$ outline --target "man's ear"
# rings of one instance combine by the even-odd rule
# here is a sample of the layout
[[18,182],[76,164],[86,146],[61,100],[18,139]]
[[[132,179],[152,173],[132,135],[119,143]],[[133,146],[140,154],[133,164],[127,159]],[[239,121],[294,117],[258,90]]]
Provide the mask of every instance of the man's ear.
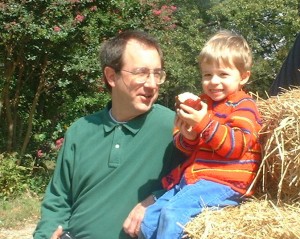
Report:
[[244,86],[248,81],[250,77],[251,73],[250,71],[245,71],[245,72],[241,74],[241,78],[242,78],[240,82],[240,86]]
[[104,68],[104,73],[108,84],[112,87],[114,87],[115,86],[116,74],[115,70],[111,67],[108,67],[108,66]]

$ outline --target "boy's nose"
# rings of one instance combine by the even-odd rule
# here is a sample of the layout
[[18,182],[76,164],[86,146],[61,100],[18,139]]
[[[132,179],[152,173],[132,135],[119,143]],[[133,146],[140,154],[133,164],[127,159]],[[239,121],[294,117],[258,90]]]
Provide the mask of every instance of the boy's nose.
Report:
[[211,83],[215,84],[219,84],[220,82],[220,77],[216,75],[213,75],[211,81]]

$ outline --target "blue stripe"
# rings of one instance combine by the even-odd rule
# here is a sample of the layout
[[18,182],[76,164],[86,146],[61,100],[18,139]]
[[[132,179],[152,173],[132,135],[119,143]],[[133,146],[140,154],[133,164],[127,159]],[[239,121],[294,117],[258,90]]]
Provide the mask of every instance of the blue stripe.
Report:
[[234,112],[241,111],[247,111],[252,113],[255,117],[256,121],[260,124],[262,124],[262,120],[260,118],[256,113],[256,111],[255,111],[251,108],[240,108],[238,109]]
[[230,152],[226,155],[226,158],[229,158],[233,152],[234,149],[236,144],[235,141],[235,136],[234,138],[235,134],[234,136],[234,130],[231,129],[230,131],[231,137],[231,148]]
[[225,118],[229,115],[227,114],[225,114],[217,113],[216,111],[215,116],[217,116],[219,118]]

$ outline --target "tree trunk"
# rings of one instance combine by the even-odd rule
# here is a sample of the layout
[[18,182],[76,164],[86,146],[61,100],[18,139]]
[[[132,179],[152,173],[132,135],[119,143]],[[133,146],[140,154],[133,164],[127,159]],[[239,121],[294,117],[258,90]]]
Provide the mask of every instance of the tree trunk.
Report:
[[[12,151],[13,135],[14,128],[12,112],[11,106],[10,95],[10,85],[15,69],[15,62],[11,61],[6,61],[5,64],[4,81],[5,79],[4,86],[2,92],[3,107],[5,115],[7,122],[7,140],[6,149],[7,153]],[[7,59],[8,59],[12,58],[12,49],[10,46],[7,50]]]
[[[13,140],[12,145],[13,149],[19,148],[20,137],[17,137],[18,133],[17,131],[19,131],[21,136],[20,124],[18,124],[19,118],[18,111],[18,107],[20,100],[20,94],[22,87],[24,79],[24,65],[23,58],[21,57],[17,60],[18,64],[18,76],[15,93],[14,96],[12,103],[12,107],[13,123]],[[24,54],[20,54],[21,56]]]
[[22,148],[20,154],[21,157],[25,154],[28,144],[29,143],[32,131],[32,124],[36,110],[39,100],[40,96],[45,89],[46,87],[46,77],[45,77],[47,66],[47,56],[45,56],[44,59],[43,63],[41,67],[41,74],[39,84],[36,91],[35,96],[33,100],[32,105],[30,109],[26,134],[23,143]]

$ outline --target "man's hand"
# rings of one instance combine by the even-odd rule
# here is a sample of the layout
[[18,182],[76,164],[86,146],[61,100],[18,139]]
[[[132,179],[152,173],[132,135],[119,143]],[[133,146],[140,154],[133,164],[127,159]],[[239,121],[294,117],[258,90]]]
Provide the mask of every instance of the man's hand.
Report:
[[138,236],[140,231],[140,226],[142,221],[144,217],[145,212],[147,207],[151,205],[155,202],[153,195],[151,195],[148,197],[143,201],[137,204],[131,211],[126,219],[123,224],[123,227],[124,231],[132,237],[134,237],[133,238]]
[[63,234],[63,230],[62,226],[58,226],[58,227],[54,233],[52,235],[51,239],[59,239],[62,234]]

